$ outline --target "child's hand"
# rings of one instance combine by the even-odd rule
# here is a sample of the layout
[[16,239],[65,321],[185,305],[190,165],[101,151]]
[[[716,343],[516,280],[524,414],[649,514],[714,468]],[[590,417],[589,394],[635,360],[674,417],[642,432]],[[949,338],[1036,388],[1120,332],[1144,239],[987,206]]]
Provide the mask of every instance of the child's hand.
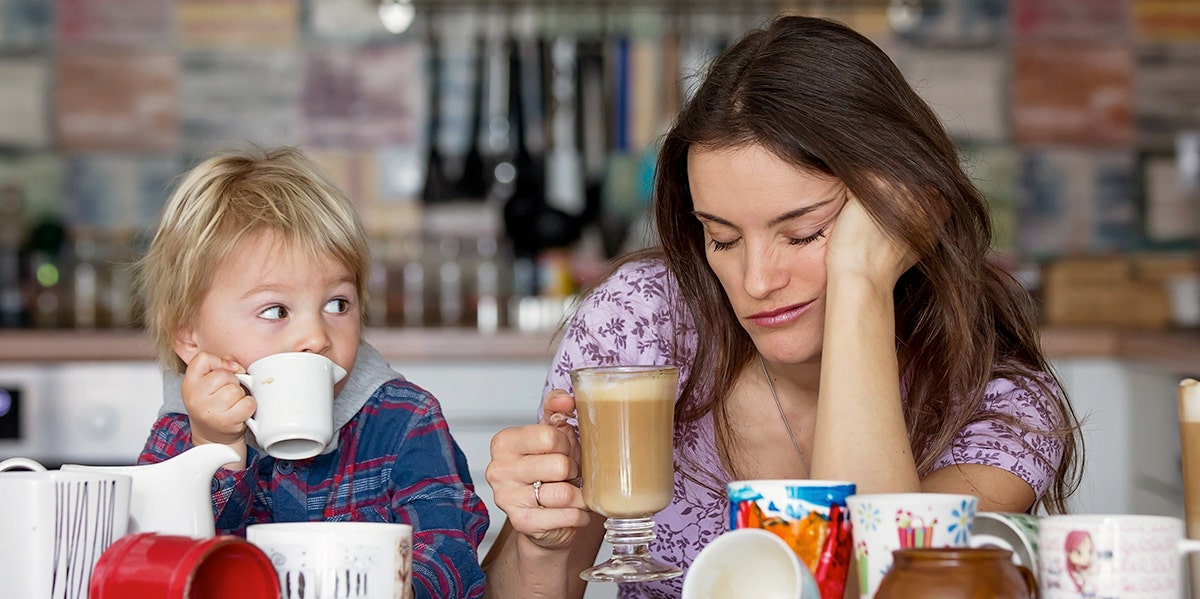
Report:
[[248,395],[234,374],[246,372],[232,357],[220,358],[213,354],[201,351],[191,358],[184,376],[182,388],[183,401],[189,416],[194,444],[215,443],[230,445],[245,454],[245,421],[255,413],[256,404],[252,396]]

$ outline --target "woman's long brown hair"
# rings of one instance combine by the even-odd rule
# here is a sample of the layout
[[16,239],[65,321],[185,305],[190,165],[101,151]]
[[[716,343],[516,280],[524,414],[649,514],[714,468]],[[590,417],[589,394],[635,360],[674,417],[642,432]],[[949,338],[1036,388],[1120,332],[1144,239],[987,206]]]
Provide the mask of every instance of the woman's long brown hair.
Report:
[[[1058,426],[1038,433],[1062,439],[1063,452],[1052,481],[1036,506],[1052,514],[1065,511],[1065,501],[1078,485],[1083,449],[1076,416],[1041,350],[1035,305],[1020,283],[989,259],[992,231],[985,200],[960,166],[958,152],[934,113],[914,91],[886,54],[868,39],[836,21],[786,15],[749,34],[716,57],[707,74],[663,140],[657,168],[653,209],[661,253],[679,284],[681,305],[695,323],[700,342],[676,411],[677,423],[693,422],[713,411],[720,457],[733,476],[731,436],[723,403],[740,371],[755,357],[756,348],[732,311],[717,278],[707,264],[701,227],[694,215],[687,173],[688,148],[717,149],[758,145],[805,171],[842,180],[882,228],[917,251],[920,261],[900,278],[894,290],[898,360],[907,391],[905,417],[919,474],[927,474],[963,428],[977,421],[999,418],[1024,429],[1025,425],[1008,416],[980,411],[986,387],[994,378],[1007,378],[1048,398],[1047,419]],[[622,262],[646,258],[646,252],[628,256]]]

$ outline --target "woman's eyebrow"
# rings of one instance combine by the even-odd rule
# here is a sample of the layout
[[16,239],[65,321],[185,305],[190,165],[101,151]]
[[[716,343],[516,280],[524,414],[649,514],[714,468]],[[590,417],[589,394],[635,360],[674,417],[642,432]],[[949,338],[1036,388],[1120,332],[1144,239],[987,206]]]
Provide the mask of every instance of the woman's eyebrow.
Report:
[[[789,220],[801,217],[811,213],[841,198],[840,197],[826,200],[807,206],[786,212],[772,219],[767,225],[774,226]],[[726,219],[705,212],[693,210],[692,213],[695,217],[714,222],[718,224],[732,228],[738,227]]]

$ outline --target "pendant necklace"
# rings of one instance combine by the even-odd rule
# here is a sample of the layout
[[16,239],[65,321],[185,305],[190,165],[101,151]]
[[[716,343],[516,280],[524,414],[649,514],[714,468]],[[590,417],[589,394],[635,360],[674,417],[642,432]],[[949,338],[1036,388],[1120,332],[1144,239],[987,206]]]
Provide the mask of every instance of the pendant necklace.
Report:
[[802,451],[798,443],[793,430],[785,414],[783,409],[775,387],[766,367],[765,361],[760,353],[758,359],[780,416],[786,428],[788,435],[795,450],[804,468],[806,478],[810,478],[810,472],[809,467]]

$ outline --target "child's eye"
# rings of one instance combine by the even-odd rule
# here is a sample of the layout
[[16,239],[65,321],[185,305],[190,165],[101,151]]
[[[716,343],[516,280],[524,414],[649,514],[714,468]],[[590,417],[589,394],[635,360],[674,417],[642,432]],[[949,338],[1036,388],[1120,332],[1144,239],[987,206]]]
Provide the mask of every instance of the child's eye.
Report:
[[325,312],[336,314],[343,314],[349,311],[350,305],[349,300],[342,298],[336,298],[329,301],[325,306]]
[[272,306],[259,313],[259,317],[270,320],[277,320],[285,318],[289,314],[286,308],[282,306]]

